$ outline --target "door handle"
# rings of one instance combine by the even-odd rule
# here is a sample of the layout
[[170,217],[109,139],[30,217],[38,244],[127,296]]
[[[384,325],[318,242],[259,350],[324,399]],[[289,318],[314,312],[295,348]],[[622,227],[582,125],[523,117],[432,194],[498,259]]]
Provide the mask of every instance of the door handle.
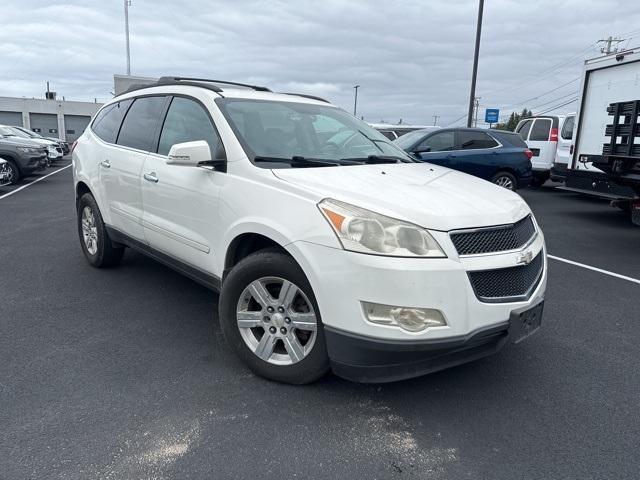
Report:
[[144,175],[144,179],[151,182],[156,183],[158,182],[158,177],[157,177],[155,172],[150,172],[152,173],[145,173]]
[[107,159],[104,160],[100,162],[100,166],[101,166],[105,168],[110,168],[111,166],[110,161]]

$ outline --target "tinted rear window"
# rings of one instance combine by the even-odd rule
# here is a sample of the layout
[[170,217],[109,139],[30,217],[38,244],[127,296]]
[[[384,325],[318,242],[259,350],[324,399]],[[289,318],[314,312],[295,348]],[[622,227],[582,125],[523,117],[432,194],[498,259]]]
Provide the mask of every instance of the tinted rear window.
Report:
[[502,144],[507,145],[514,147],[528,148],[526,143],[519,134],[510,132],[497,131],[492,133]]
[[484,132],[460,130],[459,133],[459,141],[461,149],[466,150],[479,149],[492,148],[498,146],[498,144],[494,139]]
[[536,119],[533,125],[529,139],[531,141],[548,141],[551,127],[552,123],[551,119]]
[[131,98],[107,106],[98,113],[92,124],[92,129],[96,135],[106,142],[111,143],[115,143],[122,120],[132,102]]
[[123,122],[116,144],[150,152],[154,147],[153,142],[155,133],[161,118],[160,118],[165,100],[165,96],[154,96],[137,98],[129,109]]

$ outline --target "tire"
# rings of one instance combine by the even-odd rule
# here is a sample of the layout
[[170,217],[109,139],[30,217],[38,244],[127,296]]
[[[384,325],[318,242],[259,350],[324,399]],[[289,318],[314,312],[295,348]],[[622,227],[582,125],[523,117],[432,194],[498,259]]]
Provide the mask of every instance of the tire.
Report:
[[514,175],[510,173],[505,171],[497,172],[493,177],[491,181],[495,184],[509,190],[514,191],[517,189],[517,181]]
[[18,183],[21,180],[22,176],[20,171],[16,164],[13,160],[7,160],[7,165],[6,167],[9,172],[9,184],[14,185]]
[[[308,281],[299,265],[287,254],[275,249],[265,249],[252,254],[240,261],[225,278],[219,301],[219,315],[221,327],[227,342],[241,360],[256,374],[271,380],[292,384],[306,384],[317,380],[325,375],[329,369],[329,363],[322,324],[314,294]],[[282,288],[286,288],[290,295],[284,293]],[[256,299],[262,295],[262,303]]]
[[108,267],[117,265],[120,261],[124,252],[124,247],[114,244],[109,237],[99,209],[93,196],[89,193],[85,193],[78,202],[77,215],[77,220],[78,232],[82,250],[86,258],[91,265],[98,268]]

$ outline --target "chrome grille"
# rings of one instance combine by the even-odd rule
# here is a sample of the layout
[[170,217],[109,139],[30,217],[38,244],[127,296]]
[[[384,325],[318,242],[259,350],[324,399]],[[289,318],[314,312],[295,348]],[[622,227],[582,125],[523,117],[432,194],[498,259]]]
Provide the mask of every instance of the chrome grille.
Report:
[[459,255],[467,255],[491,253],[513,250],[519,249],[528,243],[535,234],[535,228],[530,214],[524,218],[513,224],[482,228],[472,230],[456,231],[450,233],[450,237]]
[[523,265],[499,269],[468,272],[470,281],[476,295],[481,301],[488,302],[506,302],[529,298],[542,276],[542,272],[544,264],[543,257],[543,251],[540,251],[536,257],[527,265]]

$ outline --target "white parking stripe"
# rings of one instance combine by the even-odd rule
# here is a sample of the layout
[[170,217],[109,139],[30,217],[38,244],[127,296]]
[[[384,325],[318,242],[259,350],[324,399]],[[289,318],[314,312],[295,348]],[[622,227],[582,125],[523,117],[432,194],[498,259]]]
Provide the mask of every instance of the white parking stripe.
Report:
[[640,284],[640,279],[636,279],[631,277],[626,276],[602,269],[584,264],[552,255],[547,255],[548,258],[587,269],[608,275],[628,281],[635,283]]
[[71,164],[68,165],[52,172],[44,176],[40,177],[35,180],[16,189],[12,191],[0,196],[0,199],[7,197],[16,193],[48,177],[68,168],[71,167]]

